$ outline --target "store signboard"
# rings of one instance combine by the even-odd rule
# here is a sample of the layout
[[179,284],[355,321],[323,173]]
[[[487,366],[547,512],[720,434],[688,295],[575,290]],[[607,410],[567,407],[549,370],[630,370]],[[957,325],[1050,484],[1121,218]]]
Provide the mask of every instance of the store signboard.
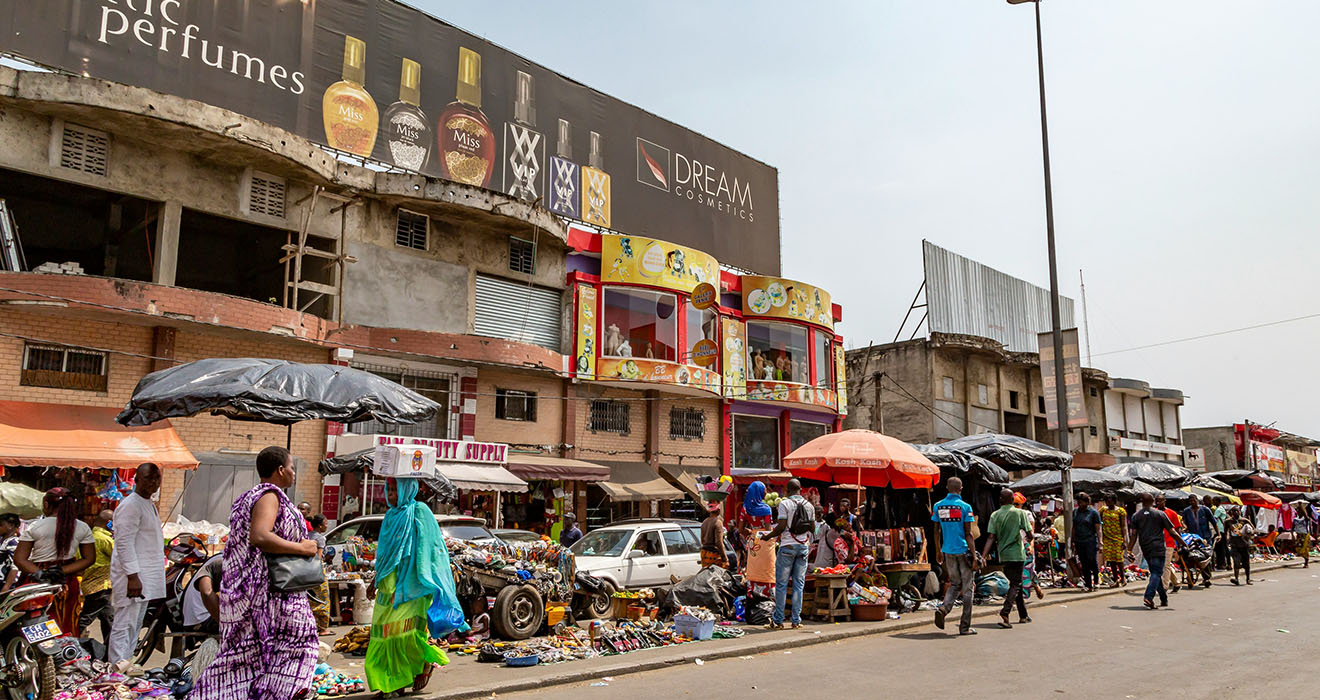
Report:
[[702,251],[663,241],[642,237],[605,234],[601,238],[601,280],[605,283],[641,284],[690,294],[700,286],[718,282],[720,269],[716,258]]
[[577,317],[576,330],[576,348],[574,366],[577,378],[594,379],[596,374],[597,341],[596,324],[598,292],[594,286],[579,283],[576,294]]
[[[1077,328],[1063,329],[1063,367],[1067,407],[1066,423],[1069,428],[1086,427],[1089,423],[1086,413]],[[1057,431],[1059,424],[1057,401],[1055,357],[1052,332],[1045,332],[1038,335],[1040,366],[1048,429]]]
[[828,292],[817,287],[792,280],[774,277],[743,276],[741,280],[743,314],[749,317],[764,317],[802,321],[833,329],[832,301]]
[[659,383],[705,390],[716,394],[720,393],[720,376],[718,372],[701,367],[645,358],[629,358],[601,357],[597,363],[598,372],[594,379],[632,382]]
[[725,399],[746,399],[747,386],[746,375],[746,326],[742,321],[731,317],[721,317],[721,335],[723,346],[723,391]]
[[1308,481],[1314,473],[1317,463],[1316,453],[1290,450],[1285,450],[1286,462],[1286,472],[1290,478],[1304,478]]
[[847,415],[848,400],[846,372],[846,358],[845,351],[842,345],[834,345],[836,372],[836,388],[838,411],[843,415]]
[[1182,454],[1185,448],[1179,445],[1141,439],[1125,438],[1118,438],[1118,445],[1119,449],[1169,455],[1177,455]]
[[1188,449],[1185,454],[1185,466],[1194,469],[1204,469],[1206,466],[1206,457],[1204,448],[1195,448],[1193,449]]
[[384,445],[422,445],[436,448],[436,460],[440,462],[457,462],[492,465],[502,465],[507,463],[507,444],[445,439],[376,434],[362,435],[340,435],[336,440],[336,453],[347,454]]
[[324,145],[400,168],[504,193],[544,206],[556,214],[612,230],[640,231],[707,251],[738,267],[777,275],[780,269],[777,171],[772,167],[639,108],[606,95],[395,0],[0,0],[0,48],[43,65],[208,103],[287,130]]
[[1280,474],[1285,473],[1287,465],[1285,450],[1277,445],[1251,440],[1250,444],[1252,449],[1253,468]]

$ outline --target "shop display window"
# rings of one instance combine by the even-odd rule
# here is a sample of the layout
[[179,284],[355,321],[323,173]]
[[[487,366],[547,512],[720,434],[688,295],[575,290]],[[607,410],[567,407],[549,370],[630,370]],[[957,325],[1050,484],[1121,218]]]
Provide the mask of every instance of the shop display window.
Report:
[[814,364],[814,385],[821,388],[834,389],[832,366],[834,365],[830,337],[824,332],[818,330],[813,332],[813,337],[815,357]]
[[808,344],[808,328],[784,323],[758,322],[747,322],[748,379],[809,384]]
[[814,439],[832,432],[831,426],[827,424],[793,420],[790,424],[790,452],[799,448]]
[[779,442],[779,422],[777,418],[734,414],[732,423],[734,447],[733,451],[734,467],[741,469],[776,471],[780,468]]
[[601,332],[601,348],[603,356],[646,358],[673,362],[677,360],[677,297],[673,294],[636,289],[606,288],[604,292]]
[[686,350],[683,360],[690,364],[694,345],[704,339],[718,343],[717,334],[718,330],[718,318],[713,309],[698,310],[689,302],[686,309],[685,326],[685,342]]

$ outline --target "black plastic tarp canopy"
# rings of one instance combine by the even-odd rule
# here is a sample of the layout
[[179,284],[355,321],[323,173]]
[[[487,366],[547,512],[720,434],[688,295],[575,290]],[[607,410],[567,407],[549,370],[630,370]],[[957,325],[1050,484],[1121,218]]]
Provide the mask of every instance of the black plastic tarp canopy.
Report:
[[1012,435],[993,433],[985,433],[962,437],[940,444],[944,449],[966,452],[988,460],[1007,470],[1057,470],[1072,466],[1072,456],[1037,441]]

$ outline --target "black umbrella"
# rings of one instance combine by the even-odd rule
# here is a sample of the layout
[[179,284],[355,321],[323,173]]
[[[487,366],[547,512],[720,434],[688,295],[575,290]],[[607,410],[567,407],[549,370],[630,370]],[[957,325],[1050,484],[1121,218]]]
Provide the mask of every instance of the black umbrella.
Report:
[[1234,489],[1226,483],[1207,474],[1201,473],[1196,476],[1191,485],[1193,485],[1228,493],[1232,493]]
[[1158,496],[1164,493],[1163,490],[1139,480],[1133,480],[1132,486],[1118,490],[1119,495],[1137,500],[1140,500],[1141,496],[1148,493],[1154,496]]
[[1036,441],[1012,435],[993,433],[985,433],[955,439],[939,445],[945,449],[967,452],[988,460],[1007,470],[1042,469],[1056,470],[1071,466],[1072,456]]
[[1278,490],[1283,488],[1283,482],[1259,470],[1223,470],[1210,473],[1212,477],[1235,489],[1248,489],[1264,491]]
[[[1083,492],[1093,495],[1103,495],[1107,493],[1114,493],[1122,489],[1132,488],[1134,481],[1128,477],[1096,470],[1071,468],[1074,493]],[[1029,498],[1046,495],[1062,494],[1061,478],[1063,471],[1039,471],[1012,484],[1010,488]]]
[[979,477],[988,484],[1006,486],[1012,482],[1012,478],[1008,472],[998,465],[982,457],[966,452],[952,450],[954,454],[966,459],[968,473]]
[[[367,449],[349,454],[323,458],[318,465],[318,471],[324,475],[345,473],[370,470],[374,462],[375,449]],[[442,474],[437,473],[435,477],[423,479],[420,481],[435,491],[439,499],[445,502],[457,503],[458,497],[458,490],[450,480]]]
[[396,383],[366,371],[328,364],[301,364],[282,360],[245,358],[212,358],[179,365],[143,376],[124,410],[116,418],[121,425],[147,425],[166,418],[193,416],[206,411],[237,420],[259,421],[291,426],[295,422],[318,419],[349,423],[372,419],[391,424],[411,424],[431,418],[440,410],[439,404]]
[[1197,476],[1195,472],[1180,466],[1161,462],[1124,462],[1105,467],[1101,471],[1122,475],[1164,489],[1178,488],[1191,484]]

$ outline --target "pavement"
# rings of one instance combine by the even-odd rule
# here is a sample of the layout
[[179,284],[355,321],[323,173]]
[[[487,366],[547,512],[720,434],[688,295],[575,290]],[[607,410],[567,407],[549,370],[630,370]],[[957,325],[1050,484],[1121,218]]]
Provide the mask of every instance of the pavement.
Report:
[[[919,612],[880,622],[806,623],[800,630],[775,632],[748,627],[745,638],[691,643],[593,659],[526,668],[479,664],[471,657],[450,656],[454,663],[436,672],[423,698],[448,699],[503,697],[531,690],[541,697],[573,697],[609,689],[602,697],[671,698],[689,692],[709,695],[714,691],[747,694],[773,685],[777,693],[788,690],[779,679],[781,669],[799,668],[786,676],[802,679],[800,697],[824,697],[820,679],[829,680],[832,695],[848,685],[834,683],[855,675],[872,685],[881,673],[889,690],[890,676],[910,679],[905,687],[921,697],[929,696],[930,660],[939,659],[941,676],[951,672],[979,690],[985,686],[985,676],[998,677],[997,668],[1024,675],[1012,684],[996,686],[1005,694],[1018,683],[1037,683],[1051,678],[1040,665],[1038,650],[1047,650],[1051,668],[1068,668],[1055,662],[1074,657],[1079,668],[1129,684],[1118,697],[1143,697],[1131,683],[1130,668],[1150,667],[1159,656],[1151,657],[1145,630],[1181,650],[1189,639],[1203,652],[1226,639],[1224,635],[1208,636],[1203,633],[1217,626],[1239,627],[1260,635],[1259,643],[1246,648],[1237,640],[1227,647],[1236,651],[1223,659],[1241,670],[1244,650],[1254,657],[1258,651],[1315,642],[1301,627],[1320,623],[1320,608],[1297,618],[1296,598],[1320,589],[1320,567],[1314,575],[1289,562],[1252,565],[1260,584],[1233,588],[1221,571],[1211,589],[1184,590],[1172,596],[1170,608],[1153,612],[1140,605],[1144,583],[1086,593],[1073,589],[1047,590],[1045,600],[1032,600],[1031,609],[1056,608],[1033,614],[1033,623],[1005,631],[996,628],[998,606],[977,606],[974,616],[978,637],[957,638],[955,616],[945,632],[933,627],[931,612]],[[1209,675],[1205,656],[1190,654],[1181,668],[1189,675]],[[1115,650],[1130,648],[1137,641],[1131,667],[1108,665]],[[337,658],[330,662],[338,669],[361,673],[361,659]],[[1012,633],[1022,637],[1020,646],[983,643]],[[1088,639],[1090,627],[1096,626],[1095,644]],[[1285,638],[1275,628],[1288,628],[1293,635]],[[1218,619],[1225,611],[1240,622]],[[681,666],[689,667],[680,676],[673,673]],[[903,658],[921,659],[920,663],[904,663]],[[680,677],[684,690],[673,688]]]
[[[466,672],[436,676],[428,698],[486,697],[555,699],[626,698],[640,700],[692,697],[748,697],[764,691],[778,697],[821,698],[851,695],[899,697],[933,697],[939,694],[984,698],[1041,698],[1073,695],[1091,698],[1177,698],[1290,696],[1300,691],[1320,639],[1320,607],[1312,604],[1320,585],[1320,573],[1291,564],[1259,566],[1254,586],[1233,587],[1224,575],[1209,589],[1185,589],[1171,597],[1170,608],[1151,611],[1142,607],[1141,588],[1046,596],[1053,608],[1032,612],[1033,622],[1006,630],[996,628],[997,611],[978,606],[975,637],[958,637],[953,624],[944,632],[932,626],[930,613],[918,613],[853,634],[833,633],[837,630],[861,631],[856,623],[764,634],[737,640],[744,648],[707,642],[539,669],[492,669],[483,689],[469,683]],[[535,683],[535,690],[512,692],[518,680]],[[561,680],[580,670],[577,682]]]

